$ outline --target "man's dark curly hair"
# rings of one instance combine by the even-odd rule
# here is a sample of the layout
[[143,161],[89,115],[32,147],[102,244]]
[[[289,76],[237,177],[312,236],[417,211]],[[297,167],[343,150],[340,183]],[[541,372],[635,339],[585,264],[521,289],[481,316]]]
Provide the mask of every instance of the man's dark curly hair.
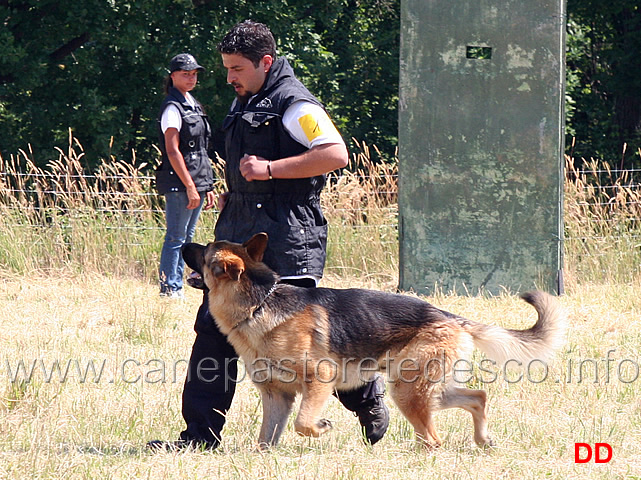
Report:
[[264,24],[248,20],[246,20],[235,25],[225,36],[217,46],[219,53],[224,54],[238,54],[248,59],[257,67],[261,59],[266,55],[270,55],[276,60],[276,43],[272,34],[268,27]]

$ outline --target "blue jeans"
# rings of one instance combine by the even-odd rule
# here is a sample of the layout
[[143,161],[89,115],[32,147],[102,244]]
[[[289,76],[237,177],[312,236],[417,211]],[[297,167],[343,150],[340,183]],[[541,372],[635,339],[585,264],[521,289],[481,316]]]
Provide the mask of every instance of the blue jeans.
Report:
[[201,201],[198,207],[191,210],[187,209],[188,199],[186,192],[170,192],[165,194],[165,204],[166,233],[160,259],[159,272],[160,291],[164,293],[181,290],[183,286],[184,263],[181,252],[181,247],[186,243],[191,242],[195,232],[197,222],[201,212],[206,195],[201,192]]

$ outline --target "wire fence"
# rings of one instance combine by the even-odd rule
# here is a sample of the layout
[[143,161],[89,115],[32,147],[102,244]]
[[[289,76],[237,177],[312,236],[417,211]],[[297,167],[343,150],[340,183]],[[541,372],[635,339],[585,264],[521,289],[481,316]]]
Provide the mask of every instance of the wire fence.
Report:
[[588,280],[603,280],[628,283],[638,281],[641,277],[641,170],[637,169],[625,170],[612,168],[606,164],[595,160],[583,161],[579,168],[575,166],[575,162],[567,159],[564,206],[565,244],[566,261],[576,278]]
[[[116,161],[104,162],[91,173],[86,173],[82,160],[82,148],[71,139],[68,152],[59,151],[59,159],[48,164],[46,168],[38,167],[25,152],[7,159],[0,158],[0,264],[4,271],[25,271],[68,267],[85,270],[89,268],[140,274],[153,277],[165,230],[164,213],[164,199],[154,191],[150,165]],[[394,263],[398,248],[396,192],[397,177],[394,169],[383,166],[373,171],[367,156],[354,156],[351,171],[339,176],[330,174],[322,196],[325,213],[330,221],[330,254],[336,260],[332,266],[344,272],[371,272],[388,270],[390,264]],[[195,240],[205,242],[212,240],[215,223],[219,212],[214,209],[202,212]],[[215,164],[215,194],[224,192],[222,167]],[[24,247],[17,247],[15,238],[20,238]],[[371,255],[365,250],[372,247],[375,254]]]
[[[0,244],[9,245],[16,238],[45,242],[48,253],[69,257],[71,251],[94,235],[110,244],[112,249],[142,247],[146,253],[158,250],[164,234],[163,199],[155,193],[148,166],[116,162],[104,163],[93,173],[87,175],[80,162],[81,155],[71,146],[68,152],[61,152],[60,159],[43,169],[35,166],[26,155],[0,160]],[[639,276],[641,254],[641,170],[617,170],[596,162],[585,162],[579,169],[568,159],[566,171],[564,210],[566,261],[572,263],[577,275],[612,276],[628,281]],[[350,167],[341,175],[330,175],[322,196],[323,207],[330,223],[329,254],[341,259],[337,267],[369,271],[397,266],[398,238],[397,173],[396,166],[372,162],[367,152],[353,158]],[[210,241],[218,211],[202,213],[197,241]],[[0,260],[4,266],[17,264],[5,254]],[[217,193],[225,190],[221,179],[215,185]],[[217,178],[223,179],[222,170],[217,170]]]
[[[162,220],[164,216],[163,199],[155,192],[122,192],[105,190],[99,185],[90,193],[91,200],[85,204],[89,193],[72,188],[67,190],[63,188],[41,188],[32,182],[36,178],[47,184],[60,178],[52,174],[44,174],[32,175],[28,173],[9,174],[0,172],[0,185],[26,185],[21,188],[4,188],[0,197],[0,205],[5,213],[25,211],[25,205],[35,221],[26,222],[23,215],[6,215],[5,220],[14,223],[4,225],[19,228],[31,228],[49,225],[50,216],[54,210],[59,218],[72,217],[80,211],[85,211],[89,208],[96,214],[112,215],[117,214],[132,218],[142,214],[158,221],[152,225],[144,225],[135,222],[131,225],[121,224],[114,228],[121,229],[144,230],[153,230],[164,233],[165,228]],[[336,202],[337,193],[324,194],[323,203],[333,216],[357,229],[396,228],[397,204],[380,205],[381,214],[374,225],[369,222],[356,223],[353,219],[367,216],[361,207],[365,193],[345,192],[345,198]],[[104,177],[100,180],[109,180],[113,182],[139,183],[149,185],[153,184],[154,176],[143,176],[133,177]],[[94,175],[72,175],[65,179],[89,185],[98,181]],[[396,174],[376,178],[387,184],[396,184],[397,180]],[[396,191],[380,190],[374,193],[378,197],[396,197]],[[358,176],[354,178],[359,185],[372,180],[371,176]],[[209,212],[215,219],[219,212],[216,207]],[[72,228],[72,225],[66,224],[61,228]],[[43,224],[37,221],[44,220]],[[339,188],[334,184],[334,189]]]

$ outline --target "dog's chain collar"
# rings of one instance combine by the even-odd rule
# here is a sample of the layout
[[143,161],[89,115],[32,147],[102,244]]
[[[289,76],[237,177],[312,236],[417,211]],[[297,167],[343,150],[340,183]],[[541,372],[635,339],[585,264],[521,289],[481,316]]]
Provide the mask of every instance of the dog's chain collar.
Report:
[[243,323],[248,321],[252,319],[255,313],[261,309],[267,299],[275,290],[279,283],[280,282],[276,281],[269,290],[265,296],[262,300],[251,313],[247,318],[239,322],[231,328],[233,330],[237,328]]

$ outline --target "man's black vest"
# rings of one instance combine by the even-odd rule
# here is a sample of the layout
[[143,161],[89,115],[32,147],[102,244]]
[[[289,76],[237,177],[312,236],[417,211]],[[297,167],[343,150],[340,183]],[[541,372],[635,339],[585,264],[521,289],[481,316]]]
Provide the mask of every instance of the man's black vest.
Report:
[[326,253],[327,225],[320,206],[320,193],[325,183],[325,175],[298,179],[277,179],[247,182],[239,172],[240,159],[246,153],[273,160],[284,158],[303,153],[308,148],[292,138],[283,126],[283,116],[288,107],[297,101],[304,100],[323,106],[295,77],[292,69],[286,59],[280,58],[273,63],[263,88],[247,105],[235,100],[223,124],[225,139],[225,177],[230,194],[217,222],[215,232],[216,239],[243,243],[256,233],[265,231],[270,237],[263,261],[282,276],[311,275],[321,278],[323,272]]
[[160,123],[163,112],[170,104],[176,106],[181,114],[182,124],[179,134],[179,149],[182,154],[187,168],[199,193],[213,190],[213,172],[210,160],[207,153],[211,134],[210,126],[206,115],[197,100],[195,107],[189,105],[182,94],[175,87],[170,87],[169,92],[162,104],[158,118],[159,145],[162,155],[162,161],[156,172],[156,186],[160,194],[183,191],[187,189],[172,167],[167,154],[164,135],[161,128]]
[[241,176],[239,168],[240,158],[246,154],[255,155],[272,160],[298,155],[308,149],[291,137],[284,128],[282,120],[285,112],[290,105],[299,100],[305,100],[323,106],[295,77],[293,71],[286,59],[281,57],[275,61],[270,70],[264,87],[251,101],[250,105],[245,105],[235,100],[223,124],[223,130],[225,134],[225,173],[228,190],[246,193],[294,192],[300,193],[320,192],[325,182],[325,176],[320,176],[301,179],[276,179],[269,181],[256,181],[248,182]]

